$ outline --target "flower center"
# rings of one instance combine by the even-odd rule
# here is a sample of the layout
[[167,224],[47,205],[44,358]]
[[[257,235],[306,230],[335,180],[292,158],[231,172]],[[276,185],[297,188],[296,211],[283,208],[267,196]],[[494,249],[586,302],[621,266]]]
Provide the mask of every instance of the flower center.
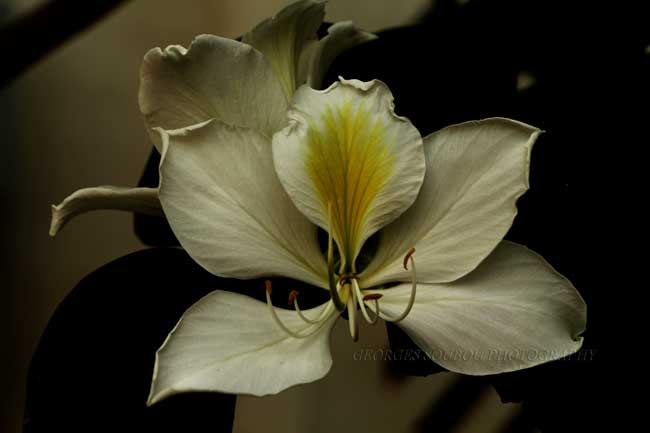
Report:
[[[358,340],[359,330],[357,309],[368,323],[374,325],[380,317],[386,321],[393,322],[398,322],[404,319],[409,313],[414,305],[417,283],[416,267],[413,257],[415,249],[411,248],[404,257],[403,266],[408,270],[410,265],[412,276],[412,286],[409,301],[403,313],[398,316],[392,316],[381,311],[379,300],[384,296],[377,291],[364,290],[360,288],[358,275],[354,274],[345,274],[340,276],[336,280],[331,259],[328,260],[330,279],[330,300],[323,308],[317,318],[310,318],[305,315],[300,308],[298,301],[299,292],[295,290],[291,291],[288,298],[289,305],[293,306],[297,314],[305,324],[300,330],[293,330],[287,327],[280,319],[271,301],[272,285],[270,280],[266,280],[266,298],[268,307],[273,319],[279,327],[289,335],[295,338],[304,338],[310,336],[319,331],[326,321],[331,317],[335,309],[342,313],[347,308],[349,331],[354,342]],[[328,250],[328,259],[332,254]]]

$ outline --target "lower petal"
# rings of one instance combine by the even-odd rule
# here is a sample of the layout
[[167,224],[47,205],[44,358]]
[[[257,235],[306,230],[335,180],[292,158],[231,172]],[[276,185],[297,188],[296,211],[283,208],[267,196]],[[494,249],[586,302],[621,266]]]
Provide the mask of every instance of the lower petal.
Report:
[[96,187],[80,189],[69,196],[58,205],[52,205],[52,217],[49,235],[54,236],[73,218],[84,213],[95,210],[124,210],[149,215],[162,216],[163,214],[158,195],[158,188],[127,188],[111,186]]
[[[520,245],[504,241],[495,250],[478,268],[466,276],[452,283],[419,285],[414,307],[409,314],[399,325],[431,359],[449,370],[465,374],[478,375],[495,374],[522,369],[570,355],[582,346],[582,334],[586,325],[586,306],[580,295],[568,280],[554,270],[542,257]],[[395,316],[401,313],[410,295],[410,285],[400,285],[383,291],[380,306],[382,313]]]
[[[153,404],[173,394],[196,391],[221,392],[260,396],[274,394],[294,385],[312,382],[324,376],[330,369],[332,362],[329,346],[329,334],[338,316],[333,314],[320,325],[305,324],[293,310],[277,310],[279,318],[291,329],[309,332],[320,326],[317,332],[306,338],[295,338],[286,334],[273,321],[266,304],[243,295],[220,291],[214,291],[189,308],[157,353],[152,384],[148,404]],[[313,317],[327,306],[323,305],[303,312],[308,316]]]

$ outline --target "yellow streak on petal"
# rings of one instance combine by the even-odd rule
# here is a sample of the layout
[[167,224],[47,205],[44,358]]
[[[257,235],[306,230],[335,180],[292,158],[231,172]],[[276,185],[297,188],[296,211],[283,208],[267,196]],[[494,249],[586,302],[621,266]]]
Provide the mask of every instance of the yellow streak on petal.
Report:
[[355,271],[353,261],[360,248],[369,215],[375,200],[394,173],[396,156],[391,153],[386,134],[386,126],[381,121],[379,116],[375,116],[361,103],[355,107],[350,100],[336,107],[327,106],[319,124],[312,119],[308,136],[307,170],[319,194],[324,213],[328,208],[328,203],[332,203],[332,230],[341,250],[341,255],[348,267]]

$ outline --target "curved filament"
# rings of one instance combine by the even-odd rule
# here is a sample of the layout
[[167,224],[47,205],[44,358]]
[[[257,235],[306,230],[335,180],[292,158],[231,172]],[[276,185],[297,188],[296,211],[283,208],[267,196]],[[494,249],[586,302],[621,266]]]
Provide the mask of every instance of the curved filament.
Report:
[[410,264],[411,271],[412,285],[410,296],[408,304],[406,308],[402,314],[395,318],[390,317],[385,314],[382,314],[382,318],[387,321],[391,322],[396,323],[404,319],[410,312],[414,304],[416,293],[417,281],[416,268],[413,256],[415,249],[411,248],[407,253],[404,259],[403,264],[405,269],[408,270],[409,269],[408,265]]
[[359,303],[362,314],[367,323],[372,324],[376,323],[379,317],[378,310],[378,298],[373,298],[375,303],[375,307],[374,317],[371,318],[366,308],[365,301],[369,299],[362,295],[360,288],[356,279],[352,280],[353,289],[355,293]]
[[330,316],[332,303],[331,302],[326,305],[321,312],[318,319],[312,324],[309,326],[317,325],[313,329],[306,333],[302,334],[300,332],[310,328],[308,326],[297,331],[294,331],[288,328],[280,319],[271,301],[271,294],[272,290],[271,281],[267,280],[265,283],[266,287],[266,300],[269,311],[275,323],[287,334],[295,338],[306,338],[318,332],[326,322],[326,319]]

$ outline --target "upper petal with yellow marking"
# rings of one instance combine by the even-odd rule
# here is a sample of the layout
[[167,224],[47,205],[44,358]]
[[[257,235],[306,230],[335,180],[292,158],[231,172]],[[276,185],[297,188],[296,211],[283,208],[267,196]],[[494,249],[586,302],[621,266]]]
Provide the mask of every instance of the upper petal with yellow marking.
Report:
[[423,180],[425,168],[422,140],[416,128],[405,118],[396,116],[393,110],[393,97],[386,85],[379,81],[363,82],[356,80],[342,80],[322,92],[304,86],[296,92],[289,115],[289,126],[275,134],[273,140],[273,151],[276,170],[283,185],[298,208],[313,222],[327,230],[330,225],[329,214],[330,205],[332,234],[341,252],[343,271],[356,272],[354,261],[365,241],[374,233],[398,217],[414,202]]

